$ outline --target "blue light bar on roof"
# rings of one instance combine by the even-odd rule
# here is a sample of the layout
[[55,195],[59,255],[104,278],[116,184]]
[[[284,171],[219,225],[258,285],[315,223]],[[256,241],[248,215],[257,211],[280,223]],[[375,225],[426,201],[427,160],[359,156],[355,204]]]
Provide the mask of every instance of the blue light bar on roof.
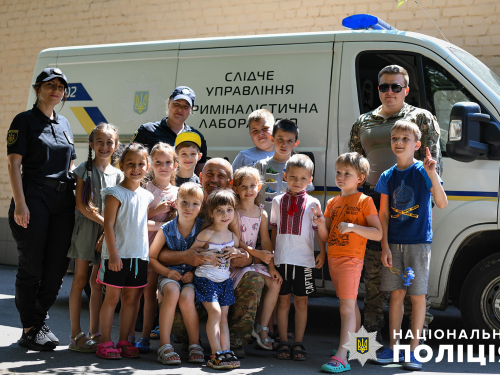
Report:
[[371,15],[365,14],[358,14],[351,16],[347,17],[342,20],[342,25],[348,29],[359,30],[364,30],[368,29],[377,30],[398,30],[388,24],[377,17]]

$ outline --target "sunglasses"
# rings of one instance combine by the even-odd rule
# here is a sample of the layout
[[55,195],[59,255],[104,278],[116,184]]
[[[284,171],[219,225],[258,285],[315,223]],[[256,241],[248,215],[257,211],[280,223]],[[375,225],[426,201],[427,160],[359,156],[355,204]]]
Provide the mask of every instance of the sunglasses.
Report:
[[389,91],[389,89],[390,87],[393,93],[398,93],[402,91],[402,89],[408,87],[406,86],[402,86],[398,84],[382,84],[378,86],[380,92],[384,93]]

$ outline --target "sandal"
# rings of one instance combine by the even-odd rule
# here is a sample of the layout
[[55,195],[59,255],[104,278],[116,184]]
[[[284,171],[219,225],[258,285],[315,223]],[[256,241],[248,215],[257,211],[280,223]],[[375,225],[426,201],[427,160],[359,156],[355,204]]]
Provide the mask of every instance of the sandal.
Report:
[[[98,344],[100,343],[101,337],[101,333],[99,332],[95,332],[97,333],[92,334],[89,332],[87,336],[88,336],[88,338],[94,341]],[[97,338],[100,341],[98,342],[97,343]]]
[[[174,349],[171,344],[164,344],[159,348],[157,352],[158,354],[157,361],[158,361],[165,365],[178,365],[182,362],[181,361],[180,359],[169,359],[176,356],[180,358],[180,357],[174,350]],[[173,349],[172,350],[171,352],[166,352],[164,351],[169,349]]]
[[150,350],[150,340],[146,338],[143,338],[141,337],[135,346],[136,346],[141,354],[144,354],[149,352]]
[[[281,341],[278,346],[277,349],[277,358],[283,360],[290,360],[291,358],[290,343],[286,341]],[[279,355],[283,353],[287,354],[287,356],[281,356]]]
[[334,356],[333,355],[328,363],[321,366],[321,370],[324,372],[334,373],[338,373],[348,371],[351,369],[349,364],[344,363],[339,357]]
[[[204,363],[204,350],[200,345],[196,344],[192,344],[191,346],[190,344],[188,348],[189,352],[189,361],[187,362],[194,363]],[[198,355],[202,357],[203,358],[193,358],[191,357]]]
[[116,348],[121,350],[121,355],[126,358],[140,358],[139,349],[126,340],[122,340],[117,343]]
[[[332,349],[331,354],[331,356],[335,356],[337,352],[337,349]],[[346,357],[348,361],[350,356],[350,351],[348,351]]]
[[226,360],[230,362],[232,364],[233,368],[239,368],[240,366],[240,362],[233,351],[229,350],[226,350],[222,352],[224,353],[222,354],[226,355]]
[[[80,332],[79,334],[74,337],[70,337],[70,343],[68,347],[69,349],[77,352],[88,353],[95,353],[97,350],[98,344],[94,341],[86,336],[84,332]],[[77,345],[77,341],[83,337],[87,338],[87,341],[85,341],[84,346],[79,346]]]
[[160,338],[160,327],[158,326],[150,332],[150,340],[159,340]]
[[218,351],[210,356],[210,360],[207,363],[207,367],[210,367],[214,369],[231,369],[235,368],[233,366],[230,362],[225,356],[223,352]]
[[122,358],[120,354],[122,352],[118,349],[114,348],[114,344],[110,341],[106,341],[108,342],[100,343],[98,346],[96,353],[96,355],[102,358],[107,359],[120,359]]
[[[292,344],[292,359],[296,361],[305,361],[306,359],[307,354],[304,347],[301,342],[296,342]],[[300,354],[304,355],[302,356],[304,357],[299,357]],[[296,349],[294,348],[298,347],[301,349]]]
[[133,346],[135,346],[136,345],[135,336],[129,335],[128,336],[127,341]]
[[255,328],[253,329],[251,334],[256,340],[258,345],[262,348],[266,350],[272,350],[273,348],[272,344],[274,341],[273,339],[269,337],[262,339],[259,334],[260,332],[265,331],[269,333],[269,328],[261,325],[257,324]]

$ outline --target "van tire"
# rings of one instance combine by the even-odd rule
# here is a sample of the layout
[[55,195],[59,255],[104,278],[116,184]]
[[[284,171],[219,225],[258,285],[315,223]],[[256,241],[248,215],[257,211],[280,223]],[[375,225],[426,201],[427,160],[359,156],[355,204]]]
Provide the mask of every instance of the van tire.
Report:
[[463,286],[460,299],[461,301],[460,307],[462,320],[467,330],[478,329],[483,329],[491,332],[494,330],[500,330],[500,254],[493,254],[477,264],[468,275]]

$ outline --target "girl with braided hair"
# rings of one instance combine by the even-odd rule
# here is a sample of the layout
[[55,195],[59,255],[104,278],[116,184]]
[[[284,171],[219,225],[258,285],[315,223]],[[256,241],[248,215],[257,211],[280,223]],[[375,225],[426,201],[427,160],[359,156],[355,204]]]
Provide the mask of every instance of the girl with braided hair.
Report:
[[[119,139],[116,127],[110,124],[102,123],[93,129],[89,136],[89,142],[88,159],[73,170],[76,181],[76,220],[71,241],[71,246],[68,252],[68,257],[75,260],[75,271],[69,299],[70,316],[72,330],[69,349],[75,351],[87,353],[95,353],[100,340],[99,325],[99,315],[102,302],[102,286],[96,282],[103,237],[104,214],[103,209],[104,203],[101,197],[101,189],[115,186],[123,180],[123,173],[113,166],[116,151],[119,145]],[[80,325],[81,297],[83,289],[87,282],[90,262],[93,264],[92,273],[90,280],[91,289],[90,308],[90,331],[88,335],[83,332]],[[96,154],[92,159],[92,150]]]

